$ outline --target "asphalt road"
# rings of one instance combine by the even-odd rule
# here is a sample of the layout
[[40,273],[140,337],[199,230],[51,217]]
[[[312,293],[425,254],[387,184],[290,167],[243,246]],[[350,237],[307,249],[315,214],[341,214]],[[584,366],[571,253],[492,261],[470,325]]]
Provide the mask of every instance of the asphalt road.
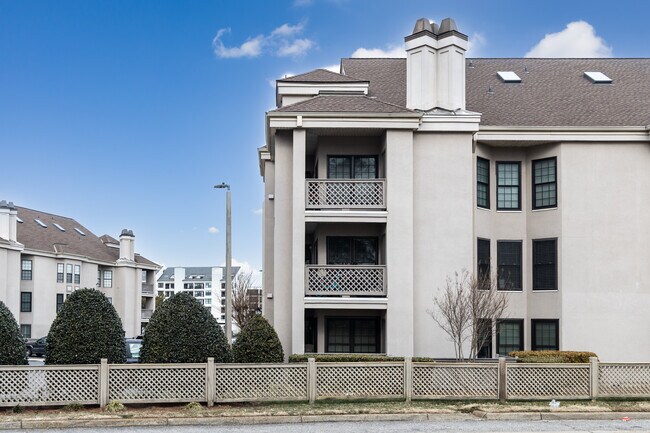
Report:
[[417,432],[421,433],[430,432],[442,433],[469,432],[492,433],[537,432],[558,433],[629,432],[650,432],[650,420],[612,421],[499,421],[473,420],[471,421],[453,421],[447,422],[425,421],[357,422],[316,423],[230,426],[155,427],[107,428],[87,428],[32,430],[5,430],[5,432],[78,433],[227,433],[242,433],[246,432],[267,433],[314,433],[318,432],[337,433],[396,433]]

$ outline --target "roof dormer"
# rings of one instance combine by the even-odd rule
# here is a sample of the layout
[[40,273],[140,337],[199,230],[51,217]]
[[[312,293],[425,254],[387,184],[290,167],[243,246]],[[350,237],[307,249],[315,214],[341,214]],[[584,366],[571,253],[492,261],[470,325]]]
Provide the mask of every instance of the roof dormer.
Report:
[[369,81],[365,80],[361,80],[342,74],[323,69],[317,69],[310,72],[294,76],[281,79],[276,81],[276,104],[278,108],[299,102],[321,94],[364,95],[368,94]]

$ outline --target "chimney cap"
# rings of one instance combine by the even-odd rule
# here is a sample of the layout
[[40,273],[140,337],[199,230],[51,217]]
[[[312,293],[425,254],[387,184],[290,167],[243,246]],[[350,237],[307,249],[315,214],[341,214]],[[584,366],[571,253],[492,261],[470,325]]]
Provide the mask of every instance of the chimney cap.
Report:
[[443,19],[440,25],[439,32],[440,34],[448,32],[453,31],[459,32],[458,31],[458,29],[454,19],[453,19],[449,17],[444,19]]
[[427,31],[435,34],[437,29],[437,25],[433,22],[426,18],[421,18],[416,21],[412,34],[416,34],[421,32],[423,31]]
[[12,210],[17,210],[17,209],[12,201],[8,202],[6,200],[2,200],[1,202],[0,200],[0,208],[2,208]]
[[132,230],[124,229],[123,229],[120,235],[120,237],[127,236],[134,237],[134,234]]

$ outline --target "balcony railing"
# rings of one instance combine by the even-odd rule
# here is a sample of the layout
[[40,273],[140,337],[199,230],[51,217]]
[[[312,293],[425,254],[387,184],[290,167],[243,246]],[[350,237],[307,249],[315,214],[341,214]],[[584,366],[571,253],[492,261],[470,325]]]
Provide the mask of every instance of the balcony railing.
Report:
[[385,179],[308,179],[306,186],[306,209],[386,209],[385,188]]
[[144,320],[150,319],[152,315],[153,311],[152,309],[142,309],[141,312],[141,318]]
[[142,294],[153,294],[154,292],[154,286],[153,284],[149,284],[143,283],[142,286]]
[[386,266],[320,265],[306,265],[305,290],[305,296],[344,296],[385,297],[387,293],[386,282]]

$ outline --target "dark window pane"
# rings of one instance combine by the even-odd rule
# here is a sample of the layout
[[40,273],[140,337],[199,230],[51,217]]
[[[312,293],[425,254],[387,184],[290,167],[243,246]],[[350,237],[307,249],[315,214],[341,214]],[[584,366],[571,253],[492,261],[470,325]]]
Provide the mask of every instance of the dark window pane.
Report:
[[503,290],[522,290],[521,264],[522,260],[522,245],[521,241],[497,241],[497,254],[498,270],[497,268],[498,289]]
[[378,263],[377,258],[377,243],[378,243],[376,238],[356,238],[353,240],[354,256],[353,264],[358,265],[375,265]]
[[350,179],[352,174],[352,166],[351,157],[328,157],[328,178],[333,179]]
[[362,319],[354,320],[354,340],[353,353],[377,353],[377,321],[373,319],[366,320]]
[[362,157],[354,157],[354,178],[359,179],[374,179],[378,177],[376,172],[377,166],[377,161],[376,157],[372,156],[366,156]]
[[556,164],[556,158],[545,159],[533,161],[533,209],[554,207],[557,206],[557,187]]
[[21,280],[32,280],[32,261],[30,260],[22,260],[21,267]]
[[523,350],[523,320],[504,320],[499,323],[498,328],[498,342],[497,353],[501,356],[507,356],[510,352],[515,351]]
[[64,281],[64,264],[60,263],[58,264],[57,265],[57,283],[63,283]]
[[32,310],[32,293],[30,292],[21,292],[21,307],[20,311],[23,312],[31,312]]
[[477,358],[492,358],[492,321],[488,319],[479,319],[477,330],[477,336],[478,342],[481,346],[477,354]]
[[532,320],[532,350],[559,350],[559,321],[555,319],[551,320]]
[[379,321],[375,318],[333,318],[327,320],[327,352],[340,353],[379,353]]
[[64,302],[64,294],[57,294],[56,297],[56,312],[58,313],[60,310]]
[[352,264],[352,252],[351,239],[346,237],[327,237],[327,264]]
[[533,290],[557,290],[557,242],[554,238],[550,240],[533,240]]
[[485,159],[481,158],[477,158],[477,206],[485,208],[489,208],[489,161]]
[[327,325],[328,339],[327,346],[327,352],[338,353],[350,353],[350,320],[346,319],[327,319]]
[[20,331],[23,338],[27,339],[32,338],[31,333],[31,325],[20,325]]
[[501,162],[497,164],[497,210],[520,210],[520,163],[505,163]]
[[481,280],[490,279],[490,240],[484,239],[478,239],[477,244],[477,277]]

